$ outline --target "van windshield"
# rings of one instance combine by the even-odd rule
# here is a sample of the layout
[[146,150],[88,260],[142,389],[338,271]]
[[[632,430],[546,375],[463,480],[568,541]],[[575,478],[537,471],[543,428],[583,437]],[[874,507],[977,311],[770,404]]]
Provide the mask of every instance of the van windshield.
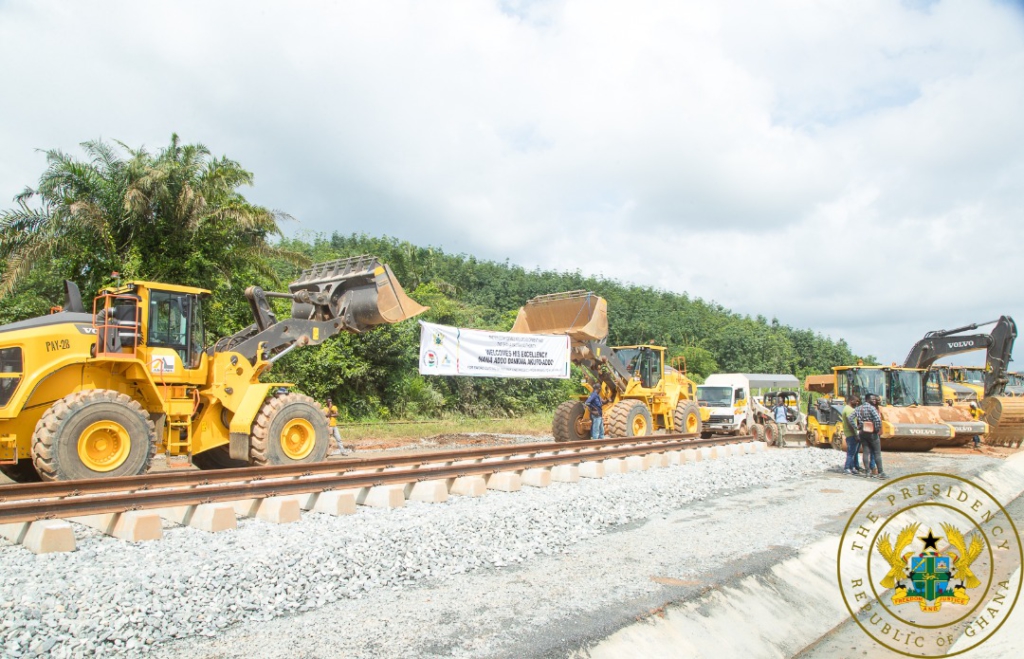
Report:
[[730,406],[732,403],[732,388],[725,386],[704,386],[702,385],[697,387],[697,398],[699,402],[706,402],[708,406],[717,407]]

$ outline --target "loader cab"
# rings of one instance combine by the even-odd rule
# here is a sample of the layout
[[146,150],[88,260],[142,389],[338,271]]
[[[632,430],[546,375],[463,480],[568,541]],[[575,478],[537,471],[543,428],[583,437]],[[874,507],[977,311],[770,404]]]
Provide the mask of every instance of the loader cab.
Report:
[[941,374],[936,371],[897,367],[858,366],[836,368],[836,394],[848,400],[853,394],[863,398],[869,392],[880,397],[882,406],[905,407],[942,404]]
[[650,389],[657,387],[661,381],[664,371],[663,357],[664,353],[663,349],[650,346],[629,346],[631,347],[615,348],[616,353],[620,358],[634,378],[638,378],[642,387]]
[[170,383],[204,383],[206,378],[203,368],[206,338],[202,314],[202,299],[210,294],[207,290],[189,287],[147,282],[131,282],[125,286],[102,290],[94,302],[97,333],[97,357],[108,359],[138,359],[145,362],[147,370],[159,381]]

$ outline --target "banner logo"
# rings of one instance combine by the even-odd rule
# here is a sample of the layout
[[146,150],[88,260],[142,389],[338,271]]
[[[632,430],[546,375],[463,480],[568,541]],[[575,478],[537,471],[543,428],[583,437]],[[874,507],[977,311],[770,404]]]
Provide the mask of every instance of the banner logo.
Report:
[[1003,624],[1018,599],[1024,577],[1019,569],[1024,559],[1019,533],[1006,510],[986,489],[966,479],[942,473],[923,473],[896,479],[875,490],[853,513],[842,536],[837,561],[837,574],[844,602],[857,624],[875,641],[893,651],[911,657],[953,656],[971,649],[993,635]]

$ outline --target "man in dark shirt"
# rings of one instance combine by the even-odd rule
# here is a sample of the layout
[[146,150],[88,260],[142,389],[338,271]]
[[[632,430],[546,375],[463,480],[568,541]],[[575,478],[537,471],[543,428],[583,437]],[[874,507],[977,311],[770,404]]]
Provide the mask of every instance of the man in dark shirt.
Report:
[[864,395],[864,402],[856,408],[855,413],[861,423],[859,439],[869,450],[872,464],[877,467],[877,472],[873,469],[870,476],[881,479],[888,478],[883,469],[880,444],[880,435],[882,420],[876,407],[869,402],[875,399],[874,395],[869,393]]
[[591,430],[591,439],[602,439],[605,437],[603,419],[603,406],[605,403],[600,396],[599,387],[595,387],[591,391],[584,404],[589,411],[592,423]]

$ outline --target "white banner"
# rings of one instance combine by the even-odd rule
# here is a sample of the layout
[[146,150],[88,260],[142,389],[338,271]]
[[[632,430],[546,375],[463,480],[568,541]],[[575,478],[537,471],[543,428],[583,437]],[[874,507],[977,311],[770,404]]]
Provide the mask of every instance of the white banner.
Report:
[[565,379],[569,377],[569,337],[565,335],[537,335],[464,329],[421,322],[421,336],[419,372],[424,375],[444,375],[523,378],[550,378]]

